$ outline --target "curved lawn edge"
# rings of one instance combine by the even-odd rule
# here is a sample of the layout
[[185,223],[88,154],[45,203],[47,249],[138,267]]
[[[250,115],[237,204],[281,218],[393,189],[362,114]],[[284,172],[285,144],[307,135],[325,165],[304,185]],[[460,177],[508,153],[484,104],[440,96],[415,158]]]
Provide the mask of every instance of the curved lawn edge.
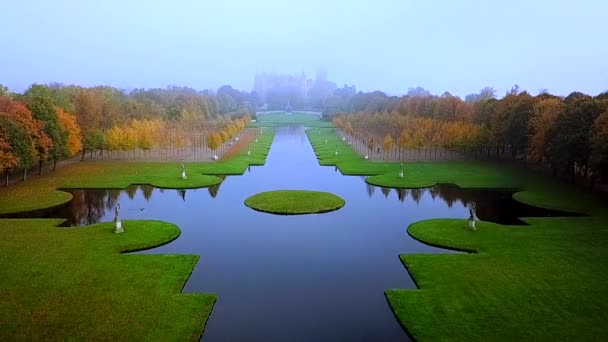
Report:
[[[179,340],[195,340],[201,336],[217,298],[213,293],[183,293],[183,289],[199,260],[199,256],[186,254],[125,254],[134,251],[152,249],[170,242],[180,236],[181,231],[177,225],[160,220],[123,220],[125,232],[120,234],[113,233],[113,222],[105,222],[77,228],[59,228],[62,219],[0,219],[0,231],[5,238],[0,241],[0,259],[21,261],[1,270],[0,275],[3,290],[18,303],[24,301],[25,306],[33,300],[43,303],[46,298],[65,293],[69,300],[59,303],[51,302],[49,309],[70,323],[62,326],[57,336],[69,336],[76,339],[99,339],[126,340],[140,339]],[[9,338],[36,340],[48,335],[48,327],[58,323],[53,316],[42,315],[32,323],[30,312],[0,301],[0,306],[11,319],[16,330],[0,330],[0,341]],[[122,323],[135,315],[138,319],[126,325]],[[28,287],[33,281],[38,286]],[[21,246],[27,242],[27,249]],[[167,319],[170,324],[164,324]]]
[[434,247],[460,252],[474,254],[479,252],[478,249],[466,246],[464,247],[452,244],[448,241],[433,241],[433,238],[428,236],[420,236],[420,231],[430,226],[436,227],[435,223],[440,224],[448,222],[462,222],[463,227],[467,227],[467,220],[461,219],[430,219],[428,220],[418,221],[410,224],[406,230],[407,234],[415,240],[421,243]]
[[345,200],[334,194],[327,192],[304,190],[276,190],[255,194],[247,198],[244,202],[246,206],[256,211],[278,215],[296,215],[317,214],[330,212],[338,210],[345,205]]

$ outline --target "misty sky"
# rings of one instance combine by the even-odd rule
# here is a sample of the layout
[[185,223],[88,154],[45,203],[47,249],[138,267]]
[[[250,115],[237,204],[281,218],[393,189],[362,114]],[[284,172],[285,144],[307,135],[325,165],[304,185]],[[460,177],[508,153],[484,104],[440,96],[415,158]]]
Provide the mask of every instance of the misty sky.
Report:
[[54,1],[4,0],[0,8],[0,26],[2,33],[0,48],[0,82],[14,91],[21,91],[32,83],[58,82],[88,86],[103,84],[124,88],[184,85],[199,89],[216,88],[226,83],[248,91],[253,88],[253,77],[256,72],[306,73],[312,78],[319,65],[327,68],[329,79],[339,84],[355,84],[359,90],[382,90],[392,95],[401,95],[410,87],[420,85],[437,94],[447,90],[462,97],[487,85],[495,87],[500,96],[515,83],[535,94],[542,88],[561,95],[578,90],[594,95],[608,89],[608,0],[498,1],[406,1],[309,0],[301,1],[194,1],[145,1],[107,0],[103,1],[61,0]]

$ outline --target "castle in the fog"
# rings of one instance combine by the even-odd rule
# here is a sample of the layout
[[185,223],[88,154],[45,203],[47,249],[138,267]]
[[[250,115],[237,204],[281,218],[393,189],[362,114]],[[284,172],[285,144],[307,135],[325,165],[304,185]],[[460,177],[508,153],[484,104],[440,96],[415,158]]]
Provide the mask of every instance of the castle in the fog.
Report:
[[324,69],[318,69],[315,79],[308,78],[304,72],[299,75],[295,75],[272,73],[266,73],[256,74],[254,78],[254,90],[258,97],[259,102],[265,104],[268,109],[283,109],[287,103],[290,103],[294,109],[311,109],[318,108],[321,104],[321,100],[333,92],[336,88],[336,84],[327,80],[327,71]]

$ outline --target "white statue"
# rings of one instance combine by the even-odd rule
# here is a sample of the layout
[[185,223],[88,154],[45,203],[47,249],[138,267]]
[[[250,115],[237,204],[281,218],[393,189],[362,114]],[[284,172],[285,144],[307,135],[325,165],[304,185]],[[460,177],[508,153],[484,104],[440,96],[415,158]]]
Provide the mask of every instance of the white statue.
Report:
[[185,167],[184,163],[182,163],[181,166],[182,167],[181,178],[182,180],[186,180],[187,179]]
[[404,174],[403,163],[400,164],[400,169],[399,176],[400,178],[404,178]]
[[468,206],[470,215],[468,221],[470,229],[471,227],[475,232],[476,228],[476,222],[480,220],[479,219],[476,214],[476,204],[475,202],[471,202]]
[[120,205],[118,202],[115,208],[115,212],[114,225],[115,225],[114,229],[114,233],[123,233],[124,231],[124,229],[122,227],[121,221],[119,217]]

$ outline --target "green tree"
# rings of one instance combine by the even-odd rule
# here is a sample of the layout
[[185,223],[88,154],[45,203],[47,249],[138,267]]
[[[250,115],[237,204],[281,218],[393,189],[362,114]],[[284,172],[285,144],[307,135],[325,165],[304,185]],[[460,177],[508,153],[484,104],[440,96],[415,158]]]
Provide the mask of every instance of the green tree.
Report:
[[[43,131],[51,140],[53,144],[49,152],[50,156],[55,163],[59,160],[69,155],[69,151],[67,143],[69,133],[61,127],[58,116],[55,110],[55,106],[49,91],[45,86],[34,85],[24,93],[28,109],[32,112],[33,117],[43,123]],[[42,166],[46,158],[46,155],[39,154],[39,174],[42,175]]]
[[564,173],[570,176],[573,182],[577,171],[587,176],[592,146],[591,141],[592,127],[600,112],[600,108],[597,101],[586,95],[579,93],[573,93],[564,99],[564,109],[557,119],[555,124],[549,132],[548,159],[555,173]]
[[608,180],[608,111],[605,111],[595,120],[593,128],[592,139],[592,148],[591,163],[594,173],[593,181],[596,177],[596,173],[602,180]]
[[10,158],[6,159],[4,164],[0,166],[6,174],[5,182],[5,186],[8,186],[8,172],[14,167],[18,167],[24,170],[24,180],[26,179],[27,169],[33,165],[36,157],[36,152],[32,138],[26,126],[15,120],[12,120],[8,115],[0,115],[0,139],[9,144],[5,147],[5,151],[10,151]]

